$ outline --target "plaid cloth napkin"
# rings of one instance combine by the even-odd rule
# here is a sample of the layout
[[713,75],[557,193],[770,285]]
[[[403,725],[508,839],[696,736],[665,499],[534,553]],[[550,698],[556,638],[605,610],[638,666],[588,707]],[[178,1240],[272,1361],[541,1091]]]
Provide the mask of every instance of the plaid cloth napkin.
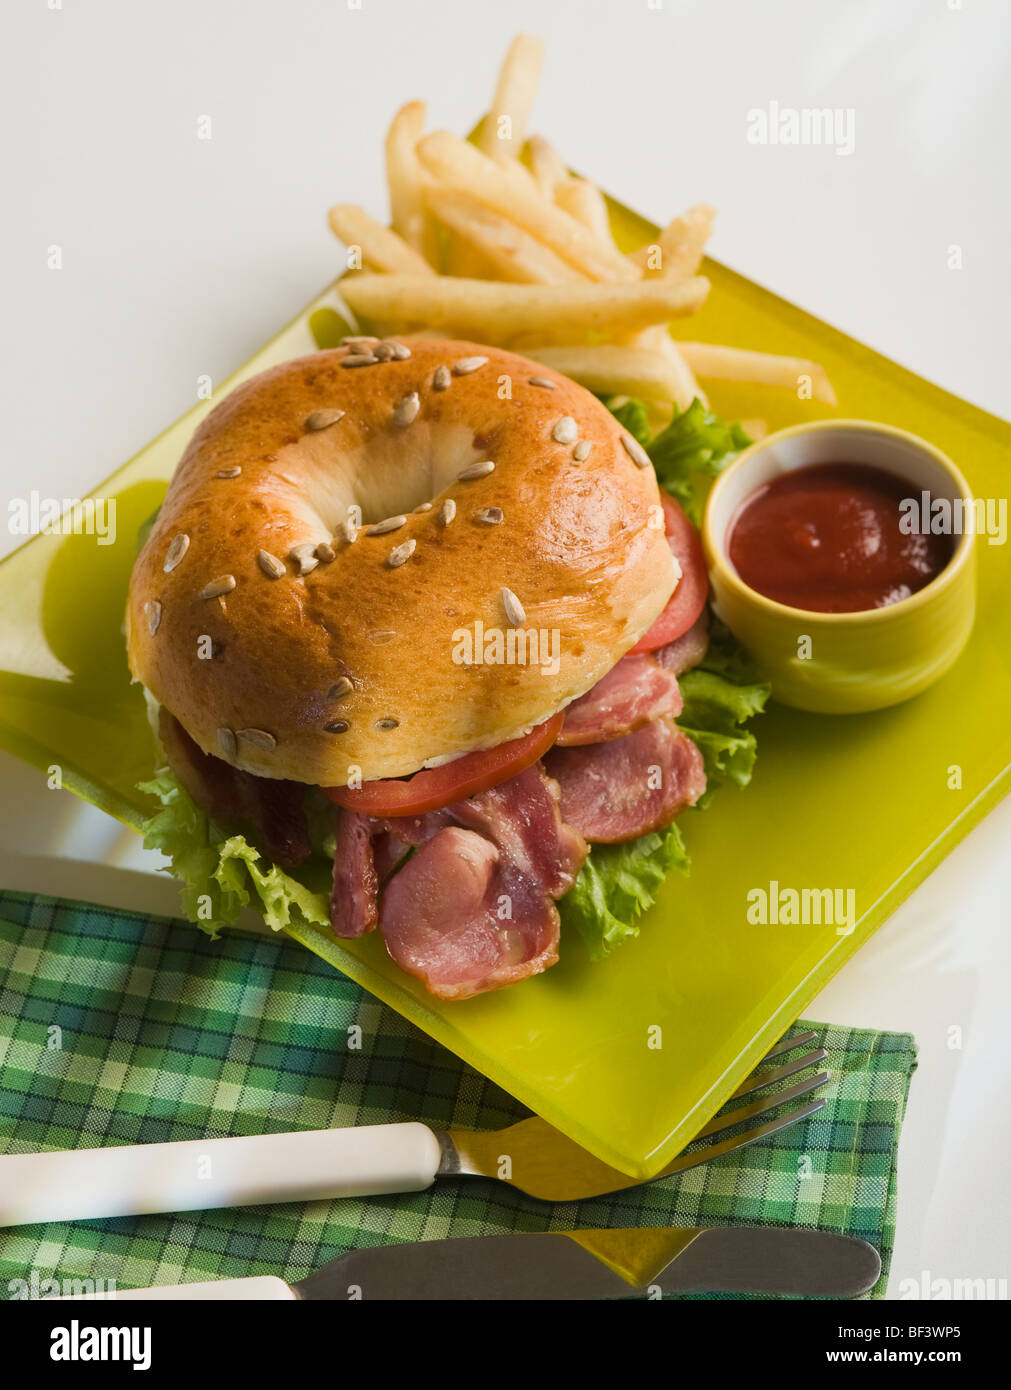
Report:
[[[417,1119],[438,1127],[501,1127],[528,1113],[515,1100],[317,958],[292,943],[236,934],[212,943],[188,925],[39,897],[0,893],[0,1153],[252,1134]],[[864,1237],[880,1249],[884,1271],[871,1296],[883,1297],[895,1223],[897,1140],[916,1054],[912,1037],[808,1023],[819,1031],[833,1076],[823,1111],[771,1138],[685,1173],[607,1197],[552,1207],[489,1180],[440,1180],[425,1193],[0,1229],[0,1298],[7,1298],[10,1280],[115,1279],[121,1288],[269,1273],[294,1281],[352,1247],[455,1236],[609,1226],[738,1224],[810,1226]],[[349,1027],[361,1027],[361,1050],[348,1050]]]

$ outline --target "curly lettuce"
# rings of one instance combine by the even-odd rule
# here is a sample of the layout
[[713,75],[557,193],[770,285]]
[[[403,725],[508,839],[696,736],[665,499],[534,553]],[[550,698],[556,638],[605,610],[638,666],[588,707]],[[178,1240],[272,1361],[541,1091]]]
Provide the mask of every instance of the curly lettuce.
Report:
[[150,781],[139,784],[139,789],[156,796],[162,806],[144,826],[144,847],[161,851],[172,862],[166,869],[181,885],[181,908],[186,917],[215,939],[223,928],[235,923],[244,907],[254,905],[274,931],[308,923],[329,927],[329,892],[311,881],[320,877],[318,864],[309,863],[298,870],[298,877],[267,860],[258,848],[242,834],[231,834],[198,807],[170,770],[163,769]]

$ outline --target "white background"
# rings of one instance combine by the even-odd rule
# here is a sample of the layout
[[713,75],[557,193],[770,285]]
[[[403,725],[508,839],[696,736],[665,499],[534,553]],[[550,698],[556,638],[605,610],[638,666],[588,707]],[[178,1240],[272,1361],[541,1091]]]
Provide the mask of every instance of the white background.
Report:
[[[658,221],[703,198],[720,207],[713,255],[929,378],[998,414],[1011,415],[1006,139],[1011,125],[1011,4],[992,0],[667,0],[658,9],[641,0],[361,0],[171,0],[6,0],[2,17],[0,103],[5,142],[2,290],[0,493],[79,496],[193,403],[200,374],[222,380],[339,271],[338,248],[324,225],[329,203],[354,200],[386,216],[380,149],[389,115],[408,97],[427,98],[431,123],[464,132],[487,104],[500,56],[513,33],[524,28],[548,39],[548,63],[534,121],[574,166]],[[1007,1277],[1010,1030],[1007,1011],[1010,802],[973,833],[807,1011],[811,1018],[915,1032],[921,1051],[901,1147],[899,1228],[890,1291],[897,1298],[905,1279]],[[5,760],[0,882],[43,888],[17,851],[148,867],[127,833],[41,788],[38,776]],[[852,108],[855,152],[748,144],[747,112],[767,105]],[[163,891],[123,873],[115,890],[83,869],[63,882],[47,871],[46,884],[155,907]],[[47,247],[62,246],[63,270],[47,270]],[[197,139],[199,117],[211,116],[213,139]],[[17,542],[0,532],[0,554]]]

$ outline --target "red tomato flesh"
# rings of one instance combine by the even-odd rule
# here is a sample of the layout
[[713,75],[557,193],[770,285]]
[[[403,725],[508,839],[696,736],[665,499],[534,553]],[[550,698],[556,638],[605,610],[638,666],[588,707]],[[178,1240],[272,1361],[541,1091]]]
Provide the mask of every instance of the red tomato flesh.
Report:
[[491,749],[472,752],[439,767],[420,771],[405,779],[388,779],[365,782],[359,790],[342,787],[321,788],[325,795],[336,804],[372,817],[413,816],[436,810],[505,782],[532,764],[555,743],[564,719],[564,712],[560,712],[524,736]]
[[680,564],[681,577],[671,598],[655,622],[631,649],[632,654],[656,650],[674,641],[690,628],[700,616],[708,597],[708,580],[699,532],[673,498],[661,489],[661,501],[664,512],[666,534],[671,551]]

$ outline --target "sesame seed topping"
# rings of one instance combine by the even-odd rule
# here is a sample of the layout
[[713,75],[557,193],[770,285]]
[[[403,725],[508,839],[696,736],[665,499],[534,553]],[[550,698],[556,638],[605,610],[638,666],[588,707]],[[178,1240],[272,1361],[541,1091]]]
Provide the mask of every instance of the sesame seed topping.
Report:
[[380,340],[375,337],[364,335],[350,335],[341,338],[339,345],[351,348],[356,351],[363,351],[368,350],[371,346]]
[[393,411],[392,419],[395,426],[405,427],[415,420],[420,410],[420,399],[417,392],[411,392],[400,401]]
[[239,476],[242,471],[241,466],[237,465],[226,467],[217,470],[216,477],[223,479],[230,479]]
[[495,468],[495,463],[489,459],[471,465],[463,469],[457,476],[459,481],[475,480],[489,475]]
[[227,759],[234,759],[237,754],[237,742],[235,733],[229,728],[222,727],[217,730],[218,746]]
[[399,720],[392,718],[383,718],[376,721],[375,726],[377,729],[386,731],[394,729],[399,726]]
[[175,569],[185,555],[190,543],[190,539],[187,533],[180,533],[175,536],[167,551],[163,566],[163,572],[169,573]]
[[304,428],[310,432],[321,431],[339,422],[345,415],[344,410],[334,409],[321,409],[311,412],[304,421]]
[[198,598],[205,600],[217,598],[234,590],[236,586],[236,581],[234,576],[227,574],[210,581],[200,592]]
[[333,734],[339,734],[347,731],[349,725],[347,721],[341,720],[335,720],[328,723],[324,726],[324,731]]
[[264,549],[260,549],[257,557],[260,568],[270,579],[277,579],[283,577],[286,572],[284,563],[274,555]]
[[358,537],[359,529],[349,516],[341,525],[341,531],[345,539],[349,543],[354,543]]
[[256,728],[245,728],[237,731],[236,737],[244,740],[258,748],[269,751],[275,749],[278,740],[269,732]]
[[146,619],[149,632],[152,637],[157,632],[162,616],[162,604],[157,600],[150,600],[144,603],[143,609]]
[[577,462],[583,462],[589,455],[593,447],[593,441],[580,440],[575,446],[573,450],[573,459]]
[[374,630],[368,634],[369,640],[376,645],[385,645],[394,640],[396,636],[395,631],[385,630]]
[[429,501],[421,504],[413,509],[413,514],[417,514],[426,513],[433,509],[433,503]]
[[561,444],[573,444],[578,438],[578,427],[576,422],[572,417],[562,416],[555,424],[552,431],[552,439]]
[[503,607],[507,620],[512,627],[521,627],[525,621],[526,615],[522,603],[513,591],[507,587],[503,587],[501,595]]
[[363,367],[376,364],[381,360],[372,353],[357,353],[353,352],[342,358],[340,364],[342,368],[354,368]]
[[553,390],[556,389],[557,384],[553,381],[547,378],[538,376],[528,377],[528,384],[545,389]]
[[366,530],[366,535],[371,537],[387,534],[396,530],[403,526],[406,521],[406,515],[398,514],[387,518],[370,526]]
[[443,526],[447,526],[452,522],[456,515],[457,507],[455,500],[447,497],[441,505],[439,513],[439,519]]
[[336,557],[336,553],[333,547],[329,542],[324,541],[317,544],[314,554],[319,561],[325,563],[331,563]]
[[505,517],[501,508],[493,506],[477,510],[472,514],[475,521],[487,525],[496,525],[501,523]]
[[388,556],[386,563],[391,568],[396,568],[402,565],[411,557],[416,547],[416,539],[409,539],[393,549]]
[[411,356],[411,349],[402,343],[392,341],[391,345],[393,349],[393,356],[395,360],[408,360]]
[[372,354],[380,361],[388,361],[392,359],[394,354],[392,344],[384,341],[379,341],[371,350]]
[[328,693],[328,698],[334,701],[338,701],[347,697],[353,691],[353,682],[346,676],[341,676],[331,687]]
[[454,375],[459,376],[470,374],[485,365],[489,359],[484,356],[471,356],[459,359],[453,364],[452,371]]
[[304,577],[313,571],[318,566],[319,561],[315,554],[315,545],[311,542],[303,542],[292,546],[287,556],[298,565],[299,577]]
[[435,391],[444,391],[451,385],[451,375],[448,367],[444,365],[440,365],[435,370],[432,380],[432,386]]
[[638,468],[646,469],[652,467],[650,457],[639,442],[627,433],[622,433],[621,442],[626,452]]

